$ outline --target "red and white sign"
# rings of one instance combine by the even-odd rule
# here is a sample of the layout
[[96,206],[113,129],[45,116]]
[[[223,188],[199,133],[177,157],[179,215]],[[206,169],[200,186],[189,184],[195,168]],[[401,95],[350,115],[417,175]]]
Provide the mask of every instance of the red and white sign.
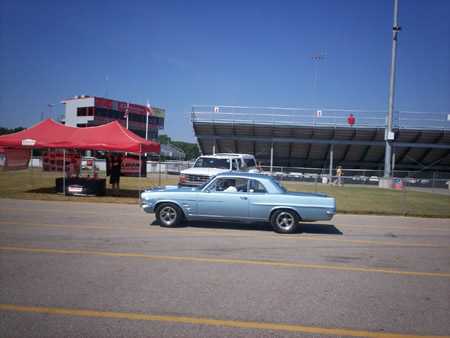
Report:
[[32,139],[22,139],[21,144],[24,146],[34,146],[36,144],[36,140]]
[[139,157],[133,156],[129,156],[124,157],[122,161],[121,168],[121,175],[124,176],[132,176],[136,177],[139,176],[139,169],[141,169],[144,173],[145,160],[141,159],[142,163],[140,168],[139,161]]
[[4,170],[20,170],[28,168],[29,161],[31,157],[31,153],[29,149],[10,149],[6,148],[4,151],[5,155]]
[[139,115],[145,115],[149,114],[149,116],[153,116],[153,110],[150,108],[143,105],[134,104],[125,102],[117,101],[101,98],[95,97],[95,106],[100,108],[104,108],[108,109],[115,110],[125,113],[126,112]]
[[[64,156],[63,151],[55,149],[44,152],[42,157],[43,165],[43,171],[55,171],[62,172],[63,170]],[[74,175],[78,175],[80,170],[81,164],[81,155],[74,150],[67,150],[65,156],[65,170],[70,176]]]

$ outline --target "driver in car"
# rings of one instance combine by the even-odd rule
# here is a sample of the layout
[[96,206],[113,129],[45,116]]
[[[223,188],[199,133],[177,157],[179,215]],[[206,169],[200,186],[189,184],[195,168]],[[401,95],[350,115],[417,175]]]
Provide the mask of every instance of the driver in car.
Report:
[[226,192],[236,192],[238,191],[236,187],[235,186],[235,181],[233,180],[228,180],[224,183],[226,187],[227,188],[222,191]]

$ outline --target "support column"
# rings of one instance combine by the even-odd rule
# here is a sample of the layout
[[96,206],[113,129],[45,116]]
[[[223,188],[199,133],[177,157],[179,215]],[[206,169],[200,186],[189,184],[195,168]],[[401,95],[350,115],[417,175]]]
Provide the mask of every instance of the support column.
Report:
[[216,140],[214,140],[212,151],[213,155],[215,155],[216,151]]
[[272,174],[273,170],[273,143],[271,143],[270,159],[270,171]]
[[333,165],[334,149],[334,144],[331,144],[330,149],[330,155],[329,172],[329,183],[333,182],[332,181],[332,174],[334,163]]
[[396,157],[395,148],[394,147],[392,153],[391,170],[391,174],[393,178],[394,176],[395,165]]

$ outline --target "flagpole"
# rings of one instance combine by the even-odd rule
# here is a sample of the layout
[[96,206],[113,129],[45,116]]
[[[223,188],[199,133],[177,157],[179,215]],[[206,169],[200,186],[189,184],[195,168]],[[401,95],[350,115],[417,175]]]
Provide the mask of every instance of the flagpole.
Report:
[[126,129],[129,129],[129,104],[127,101],[126,112]]
[[[145,139],[148,140],[148,126],[149,118],[150,108],[151,110],[148,100],[147,101],[147,108],[148,108],[146,112],[146,122],[145,135]],[[147,161],[147,153],[145,153],[145,157]]]
[[146,124],[145,135],[145,139],[148,140],[148,129],[149,115],[150,105],[148,101],[147,102],[147,108],[148,108],[146,112]]

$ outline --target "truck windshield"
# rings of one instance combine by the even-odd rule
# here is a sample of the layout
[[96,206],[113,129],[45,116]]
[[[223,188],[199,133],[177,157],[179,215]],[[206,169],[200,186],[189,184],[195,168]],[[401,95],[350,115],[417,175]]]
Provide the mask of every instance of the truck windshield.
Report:
[[195,163],[194,167],[199,168],[209,168],[226,169],[230,169],[230,160],[228,159],[224,159],[208,157],[203,157],[198,159]]

